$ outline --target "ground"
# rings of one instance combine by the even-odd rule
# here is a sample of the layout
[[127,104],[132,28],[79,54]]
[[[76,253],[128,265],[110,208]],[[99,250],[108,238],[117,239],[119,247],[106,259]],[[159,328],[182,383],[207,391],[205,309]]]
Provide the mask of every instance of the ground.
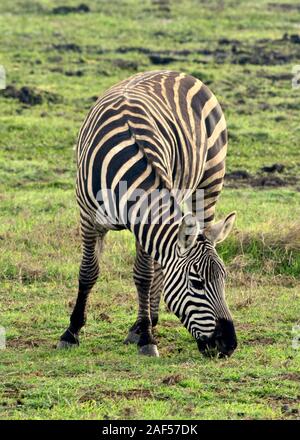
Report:
[[[297,1],[236,0],[210,1],[201,0],[105,1],[87,0],[80,9],[77,1],[2,0],[0,6],[0,64],[5,67],[8,87],[0,93],[0,202],[0,323],[7,331],[7,348],[0,351],[0,419],[82,418],[169,419],[298,419],[299,414],[300,347],[296,327],[300,314],[300,181],[299,130],[300,90],[292,86],[293,72],[300,58],[300,7]],[[96,97],[113,84],[137,71],[165,68],[188,72],[206,82],[220,100],[229,126],[229,148],[226,183],[217,210],[218,219],[235,208],[238,218],[234,233],[218,249],[228,268],[227,299],[235,320],[239,343],[237,350],[230,359],[205,359],[199,354],[195,343],[177,319],[162,306],[157,336],[161,358],[157,359],[139,357],[135,346],[124,346],[122,342],[136,315],[136,294],[131,274],[134,252],[133,238],[128,232],[110,233],[103,258],[101,276],[91,296],[87,323],[78,350],[63,352],[55,350],[55,344],[65,327],[76,295],[80,248],[77,210],[74,192],[75,165],[73,148],[80,125]],[[274,170],[261,170],[275,164]]]

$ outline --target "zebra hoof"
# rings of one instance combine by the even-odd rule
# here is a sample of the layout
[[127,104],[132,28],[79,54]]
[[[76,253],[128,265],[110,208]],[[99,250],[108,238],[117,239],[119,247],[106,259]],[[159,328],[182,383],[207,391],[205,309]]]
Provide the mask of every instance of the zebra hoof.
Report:
[[68,328],[61,336],[59,341],[57,345],[57,349],[68,349],[73,348],[79,346],[79,338],[77,333],[74,333]]
[[75,343],[71,343],[67,341],[61,340],[57,343],[57,344],[56,348],[60,350],[70,349],[75,348],[79,346],[79,344]]
[[140,335],[133,331],[129,331],[129,332],[125,340],[124,339],[124,344],[137,344],[139,340],[140,336]]
[[156,345],[154,344],[146,344],[148,345],[141,346],[139,349],[139,354],[142,355],[150,356],[155,357],[159,357],[159,353]]

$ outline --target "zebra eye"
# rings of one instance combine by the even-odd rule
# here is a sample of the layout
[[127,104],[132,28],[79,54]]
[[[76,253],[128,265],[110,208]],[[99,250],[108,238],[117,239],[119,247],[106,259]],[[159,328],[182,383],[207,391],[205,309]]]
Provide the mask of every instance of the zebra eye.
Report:
[[204,290],[204,280],[196,279],[191,279],[190,282],[192,287],[196,290]]

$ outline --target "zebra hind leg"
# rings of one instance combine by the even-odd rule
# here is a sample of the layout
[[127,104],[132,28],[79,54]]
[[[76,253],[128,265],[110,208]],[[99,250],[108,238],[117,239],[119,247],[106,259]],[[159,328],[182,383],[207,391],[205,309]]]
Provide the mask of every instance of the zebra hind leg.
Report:
[[150,294],[154,273],[154,264],[153,259],[146,254],[138,243],[137,245],[137,253],[134,268],[134,280],[137,288],[139,305],[138,318],[134,325],[130,328],[128,336],[124,342],[127,343],[137,343],[139,348],[139,354],[153,356],[159,356],[155,340],[154,340],[152,332],[152,324],[150,310]]
[[[159,306],[161,295],[163,288],[163,275],[161,267],[158,263],[154,261],[154,273],[150,290],[150,312],[152,328],[153,329],[155,328],[158,322],[159,314]],[[125,344],[134,343],[138,343],[140,338],[140,334],[141,330],[140,325],[140,321],[139,316],[134,324],[130,328],[127,336],[124,342]]]
[[[70,319],[70,324],[67,330],[62,335],[57,345],[57,349],[62,349],[75,347],[79,345],[79,332],[86,322],[86,308],[88,296],[98,277],[99,273],[99,268],[98,253],[102,250],[102,246],[105,233],[99,235],[89,223],[83,222],[81,224],[81,231],[83,247],[83,255],[79,275],[79,288],[76,303]],[[98,241],[99,249],[96,249]]]

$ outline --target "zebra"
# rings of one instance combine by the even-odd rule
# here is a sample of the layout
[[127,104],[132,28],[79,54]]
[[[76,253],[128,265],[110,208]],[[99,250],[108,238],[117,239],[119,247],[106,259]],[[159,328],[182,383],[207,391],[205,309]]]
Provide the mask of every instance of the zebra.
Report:
[[[124,342],[137,344],[139,355],[160,356],[153,331],[158,321],[160,300],[162,295],[168,309],[177,316],[196,341],[200,352],[205,355],[230,356],[237,347],[237,341],[233,320],[225,299],[225,283],[226,273],[224,264],[216,252],[216,245],[227,237],[234,224],[236,213],[232,212],[222,220],[214,223],[215,207],[223,185],[228,138],[225,118],[216,97],[203,82],[190,75],[170,70],[160,70],[139,73],[113,86],[98,99],[88,113],[79,132],[77,146],[77,170],[76,195],[80,210],[80,225],[83,253],[80,267],[78,295],[68,328],[59,339],[58,348],[67,348],[79,345],[79,332],[86,320],[86,307],[88,296],[99,275],[99,255],[107,231],[127,229],[134,234],[136,242],[136,257],[133,270],[133,276],[138,295],[138,315]],[[200,191],[203,196],[200,210],[197,195]],[[189,198],[189,209],[185,210],[185,202]],[[138,190],[139,197],[131,197]],[[127,187],[121,192],[123,184]]]

